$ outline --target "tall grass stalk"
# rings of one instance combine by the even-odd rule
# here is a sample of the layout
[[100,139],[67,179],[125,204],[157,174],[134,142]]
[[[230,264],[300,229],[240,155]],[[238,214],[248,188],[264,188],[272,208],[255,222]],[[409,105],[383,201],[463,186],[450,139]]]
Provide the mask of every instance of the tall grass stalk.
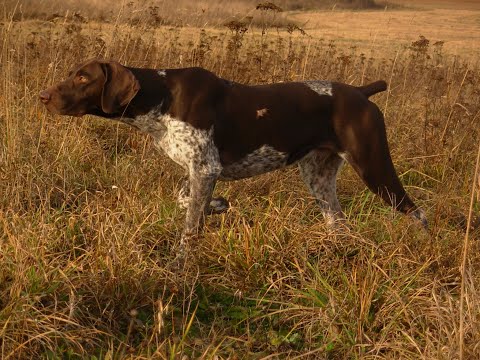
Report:
[[459,318],[459,359],[463,360],[464,356],[464,336],[465,338],[464,327],[465,316],[464,309],[465,298],[467,295],[465,285],[467,274],[467,262],[469,250],[470,231],[471,231],[473,209],[475,198],[475,193],[478,192],[477,186],[477,182],[480,171],[480,144],[479,142],[476,160],[475,170],[473,174],[470,202],[465,236],[463,244],[462,255],[462,260],[460,268],[461,276],[461,289],[460,293]]

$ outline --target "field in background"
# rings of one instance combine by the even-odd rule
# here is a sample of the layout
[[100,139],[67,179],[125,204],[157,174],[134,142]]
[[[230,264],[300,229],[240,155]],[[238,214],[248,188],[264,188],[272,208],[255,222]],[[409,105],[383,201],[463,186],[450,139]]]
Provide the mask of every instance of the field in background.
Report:
[[[406,0],[385,9],[352,12],[339,7],[317,10],[306,0],[304,8],[283,12],[255,9],[257,2],[239,1],[228,7],[223,1],[193,3],[183,0],[152,3],[101,2],[9,2],[1,8],[0,48],[0,358],[5,359],[150,359],[242,359],[281,358],[330,359],[458,359],[462,341],[465,360],[480,357],[479,230],[472,231],[466,245],[467,265],[463,274],[460,270],[471,194],[474,215],[480,210],[480,182],[472,193],[479,136],[480,80],[478,57],[473,56],[480,32],[480,12],[470,0],[461,2],[462,9],[444,10],[452,4],[442,0],[438,9],[428,0],[422,10],[409,8]],[[348,165],[340,172],[338,196],[354,230],[334,233],[326,229],[318,209],[302,184],[295,168],[243,181],[218,184],[216,191],[232,201],[230,212],[208,218],[204,236],[199,239],[184,275],[170,271],[184,218],[175,201],[183,172],[153,148],[149,138],[121,124],[93,117],[75,118],[48,115],[36,97],[40,90],[64,77],[73,65],[90,57],[110,57],[128,65],[160,68],[203,66],[232,81],[262,83],[308,79],[328,79],[358,85],[378,79],[388,80],[389,90],[372,98],[385,113],[392,157],[409,194],[426,210],[431,226],[427,234],[407,217],[394,213],[368,191]],[[286,0],[277,4],[287,8],[293,3]],[[79,7],[66,13],[61,6]]]
[[480,10],[480,3],[476,0],[419,0],[394,0],[392,3],[415,9],[440,9],[463,10]]
[[473,57],[477,62],[480,39],[480,6],[478,10],[465,9],[457,10],[427,7],[419,9],[402,8],[389,10],[370,10],[353,13],[347,10],[338,9],[334,11],[315,12],[301,12],[289,15],[291,19],[297,23],[311,35],[319,38],[335,40],[346,45],[353,44],[360,50],[368,54],[374,52],[376,57],[392,56],[392,52],[400,51],[405,45],[417,40],[422,36],[430,40],[432,45],[441,42],[444,51],[464,57]]

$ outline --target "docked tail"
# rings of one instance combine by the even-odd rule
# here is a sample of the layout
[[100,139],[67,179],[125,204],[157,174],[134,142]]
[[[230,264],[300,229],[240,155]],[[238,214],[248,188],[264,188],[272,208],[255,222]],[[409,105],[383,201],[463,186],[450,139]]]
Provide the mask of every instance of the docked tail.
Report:
[[375,94],[386,90],[387,88],[387,84],[384,80],[380,80],[364,86],[357,87],[367,98]]

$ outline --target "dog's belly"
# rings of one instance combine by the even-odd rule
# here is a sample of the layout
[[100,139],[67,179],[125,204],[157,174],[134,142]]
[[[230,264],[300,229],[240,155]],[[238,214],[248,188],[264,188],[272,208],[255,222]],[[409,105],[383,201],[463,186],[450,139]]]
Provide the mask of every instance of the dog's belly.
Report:
[[283,167],[287,165],[288,153],[280,152],[271,147],[265,145],[249,154],[237,162],[224,166],[220,175],[220,180],[234,180],[251,177],[272,171]]

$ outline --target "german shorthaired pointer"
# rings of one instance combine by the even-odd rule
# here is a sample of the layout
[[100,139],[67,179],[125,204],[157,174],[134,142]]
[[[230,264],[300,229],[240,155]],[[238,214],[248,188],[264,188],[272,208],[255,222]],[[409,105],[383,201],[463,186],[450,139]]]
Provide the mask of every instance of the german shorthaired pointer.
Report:
[[157,148],[161,149],[187,172],[188,178],[179,194],[180,204],[186,208],[186,221],[181,244],[200,231],[205,213],[223,211],[229,206],[224,198],[211,199],[216,180],[236,180],[257,175],[298,163],[303,180],[317,201],[328,225],[345,219],[336,195],[336,175],[344,160],[349,162],[370,190],[396,209],[415,218],[426,227],[427,221],[423,211],[416,206],[406,193],[395,171],[388,148],[383,115],[376,105],[368,100],[369,96],[385,90],[387,86],[383,80],[361,87],[326,81],[310,81],[248,86],[222,79],[202,68],[169,69],[163,70],[125,67],[116,62],[93,59],[77,66],[66,80],[40,92],[40,98],[50,112],[63,115],[81,116],[91,114],[106,118],[119,120],[151,135]]

